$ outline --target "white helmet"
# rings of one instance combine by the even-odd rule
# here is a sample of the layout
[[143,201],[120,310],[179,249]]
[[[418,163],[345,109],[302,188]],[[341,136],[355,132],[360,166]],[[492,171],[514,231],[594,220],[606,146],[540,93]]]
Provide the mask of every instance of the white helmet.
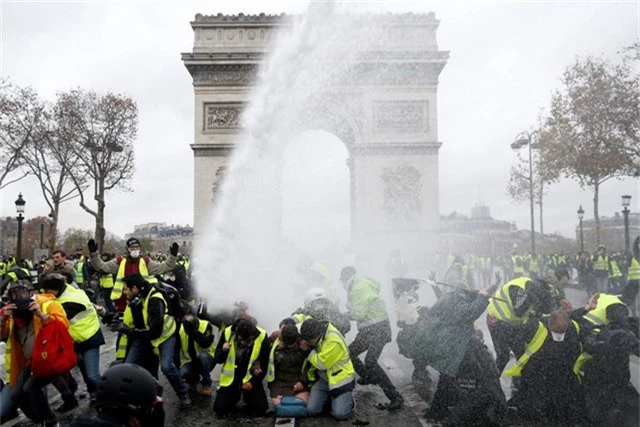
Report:
[[304,302],[306,304],[308,304],[316,300],[323,298],[328,298],[326,292],[323,288],[315,287],[307,290],[305,295]]

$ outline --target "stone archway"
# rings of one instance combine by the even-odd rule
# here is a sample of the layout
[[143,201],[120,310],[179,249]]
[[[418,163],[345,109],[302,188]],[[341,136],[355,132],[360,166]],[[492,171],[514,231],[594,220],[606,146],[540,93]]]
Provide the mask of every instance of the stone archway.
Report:
[[[437,50],[436,33],[439,22],[433,13],[421,15],[411,14],[370,16],[365,19],[377,21],[378,37],[385,42],[360,53],[361,60],[354,65],[358,78],[347,75],[338,88],[327,88],[329,101],[322,115],[304,118],[300,127],[291,129],[292,135],[311,128],[323,129],[339,137],[347,145],[351,174],[352,239],[356,242],[365,238],[379,238],[387,247],[404,248],[424,248],[427,253],[434,253],[438,245],[439,226],[438,179],[438,151],[441,145],[437,132],[437,96],[438,76],[448,60],[448,52]],[[239,133],[239,119],[252,86],[256,84],[258,69],[276,32],[290,24],[289,17],[282,15],[225,15],[205,16],[198,14],[191,23],[194,33],[194,46],[192,52],[182,53],[182,60],[193,78],[195,101],[195,139],[191,146],[194,152],[194,228],[197,234],[202,229],[213,206],[215,193],[224,174],[224,166]]]

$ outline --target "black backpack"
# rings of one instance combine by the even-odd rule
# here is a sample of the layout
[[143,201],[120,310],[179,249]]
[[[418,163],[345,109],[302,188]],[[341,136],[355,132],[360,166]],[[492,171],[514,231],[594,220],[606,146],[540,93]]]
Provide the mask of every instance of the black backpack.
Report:
[[161,293],[166,301],[169,314],[170,315],[180,320],[187,312],[185,306],[181,300],[181,296],[178,290],[174,287],[162,281],[158,281],[157,283],[153,284],[154,291]]

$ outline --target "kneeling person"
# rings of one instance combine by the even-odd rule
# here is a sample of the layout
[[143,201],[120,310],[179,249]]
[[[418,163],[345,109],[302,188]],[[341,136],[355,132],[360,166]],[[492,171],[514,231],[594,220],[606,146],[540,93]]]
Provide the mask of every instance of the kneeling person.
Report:
[[212,395],[212,385],[211,372],[215,365],[213,357],[215,348],[214,343],[213,327],[208,321],[197,318],[195,315],[189,313],[183,317],[180,332],[180,340],[181,344],[180,351],[180,374],[191,387],[195,387],[196,383],[200,380],[202,388],[200,394],[208,397]]

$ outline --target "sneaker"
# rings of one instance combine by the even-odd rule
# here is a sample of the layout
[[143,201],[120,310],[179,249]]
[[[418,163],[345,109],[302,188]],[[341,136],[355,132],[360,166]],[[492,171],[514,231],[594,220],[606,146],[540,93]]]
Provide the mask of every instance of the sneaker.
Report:
[[211,397],[213,393],[213,391],[211,387],[209,386],[203,386],[200,392],[200,394],[207,397]]
[[55,412],[61,413],[63,412],[67,412],[78,407],[79,405],[78,401],[74,398],[72,399],[74,400],[70,400],[63,402],[63,404],[59,406],[59,407],[55,409]]
[[190,397],[188,395],[184,395],[184,396],[179,397],[180,407],[182,409],[189,408],[192,404]]

